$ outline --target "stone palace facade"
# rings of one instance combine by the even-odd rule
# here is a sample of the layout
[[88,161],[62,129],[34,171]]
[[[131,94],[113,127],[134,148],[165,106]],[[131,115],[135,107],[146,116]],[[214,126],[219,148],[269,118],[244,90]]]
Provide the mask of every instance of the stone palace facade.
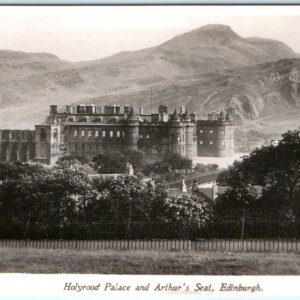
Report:
[[119,105],[106,105],[103,110],[95,105],[81,104],[79,105],[67,105],[64,111],[59,111],[56,105],[50,105],[50,113],[45,122],[35,126],[35,130],[0,130],[0,161],[33,161],[51,164],[55,163],[58,158],[65,155],[84,156],[90,159],[100,153],[106,153],[112,151],[124,152],[128,150],[136,150],[141,151],[150,156],[159,156],[169,153],[176,153],[189,158],[196,156],[225,157],[233,156],[234,150],[234,121],[230,112],[209,113],[207,119],[201,121],[194,112],[189,114],[184,107],[169,114],[167,105],[160,105],[156,113],[145,113],[141,107],[137,114],[132,107],[125,105],[122,110]]

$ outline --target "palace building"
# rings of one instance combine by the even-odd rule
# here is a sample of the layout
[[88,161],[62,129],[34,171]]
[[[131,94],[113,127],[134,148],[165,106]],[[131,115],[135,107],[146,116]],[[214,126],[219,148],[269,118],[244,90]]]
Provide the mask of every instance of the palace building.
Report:
[[35,130],[0,130],[0,161],[33,161],[51,164],[55,163],[58,158],[66,155],[83,156],[90,159],[98,154],[113,151],[125,152],[129,150],[136,150],[141,151],[150,156],[159,156],[169,153],[176,153],[189,158],[196,156],[225,157],[232,156],[234,152],[234,121],[230,112],[209,113],[207,119],[203,120],[199,119],[195,113],[190,113],[183,107],[169,114],[167,105],[160,105],[156,113],[145,113],[141,107],[137,114],[132,106],[125,105],[122,110],[119,105],[105,105],[103,109],[92,104],[80,104],[78,105],[67,105],[64,111],[59,111],[56,105],[50,105],[50,113],[45,122],[35,126]]

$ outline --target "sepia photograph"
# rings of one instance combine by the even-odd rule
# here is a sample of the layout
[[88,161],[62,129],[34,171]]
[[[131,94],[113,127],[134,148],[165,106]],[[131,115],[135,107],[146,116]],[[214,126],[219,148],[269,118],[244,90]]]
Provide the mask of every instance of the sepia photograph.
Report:
[[[211,6],[207,5],[133,6],[36,6],[0,6],[0,273],[53,274],[178,275],[300,275],[300,6]],[[252,287],[221,282],[219,291],[263,291],[257,281]],[[173,292],[188,291],[186,286],[169,283],[154,286],[154,291]],[[84,287],[79,282],[68,280],[61,289],[78,291]],[[212,292],[212,285],[196,283],[193,292]],[[124,291],[125,287],[108,281],[103,287],[110,291]],[[139,289],[148,291],[146,284]]]

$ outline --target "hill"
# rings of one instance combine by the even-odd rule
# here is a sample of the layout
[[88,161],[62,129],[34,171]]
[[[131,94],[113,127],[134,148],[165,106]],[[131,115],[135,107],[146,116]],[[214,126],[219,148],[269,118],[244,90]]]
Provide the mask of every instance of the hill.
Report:
[[94,102],[101,105],[108,103],[130,104],[144,107],[150,111],[150,89],[153,89],[153,108],[161,103],[168,104],[171,109],[180,105],[187,105],[190,110],[194,109],[202,113],[215,109],[235,107],[240,121],[244,125],[255,120],[291,110],[299,105],[298,94],[294,91],[289,77],[291,72],[299,67],[299,55],[279,41],[257,38],[243,38],[236,34],[230,27],[222,25],[208,25],[175,37],[158,46],[137,51],[122,52],[103,59],[86,62],[73,63],[64,61],[53,55],[42,53],[24,53],[4,50],[0,52],[0,102],[1,128],[18,128],[31,127],[36,123],[41,122],[48,111],[49,104],[64,104],[72,102]]

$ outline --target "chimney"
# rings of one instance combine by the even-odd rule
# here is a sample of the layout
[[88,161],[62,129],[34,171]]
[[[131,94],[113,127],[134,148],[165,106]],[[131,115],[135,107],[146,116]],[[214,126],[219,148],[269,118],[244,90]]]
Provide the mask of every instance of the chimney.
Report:
[[72,106],[70,105],[66,105],[66,111],[68,114],[72,113]]
[[57,114],[57,105],[50,105],[50,116],[54,116],[52,115]]
[[129,105],[125,105],[124,108],[124,114],[129,114],[130,112],[130,106]]

